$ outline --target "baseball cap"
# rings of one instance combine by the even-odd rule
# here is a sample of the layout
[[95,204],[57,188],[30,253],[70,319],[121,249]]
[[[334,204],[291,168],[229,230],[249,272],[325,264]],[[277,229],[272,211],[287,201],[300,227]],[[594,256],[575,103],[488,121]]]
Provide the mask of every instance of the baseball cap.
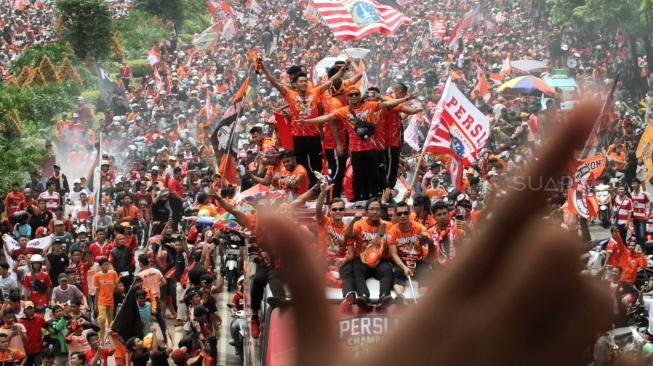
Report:
[[55,220],[54,222],[54,226],[57,226],[64,225],[64,224],[63,220]]
[[34,303],[31,301],[27,301],[24,303],[24,307],[25,309],[28,308],[34,308]]

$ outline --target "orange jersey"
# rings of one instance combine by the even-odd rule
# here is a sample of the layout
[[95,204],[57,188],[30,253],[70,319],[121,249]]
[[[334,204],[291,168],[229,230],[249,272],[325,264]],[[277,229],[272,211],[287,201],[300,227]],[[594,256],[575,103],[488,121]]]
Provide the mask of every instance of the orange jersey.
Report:
[[408,230],[403,230],[398,223],[392,226],[388,231],[389,238],[387,242],[388,246],[396,246],[399,257],[403,260],[409,259],[414,260],[421,260],[425,258],[428,253],[428,246],[425,250],[423,247],[421,237],[423,234],[428,235],[425,227],[419,223],[411,221],[410,226]]
[[347,253],[347,247],[344,241],[344,235],[347,227],[342,222],[339,227],[334,224],[331,218],[327,216],[323,218],[322,222],[318,224],[318,242],[320,254],[323,258],[332,259],[345,257]]
[[305,193],[308,189],[308,174],[305,168],[301,165],[297,164],[292,171],[288,171],[285,167],[282,168],[281,173],[281,177],[278,182],[279,187],[287,190],[292,191],[299,195]]
[[[360,151],[377,150],[381,145],[380,141],[377,141],[376,136],[376,128],[375,130],[375,134],[366,139],[363,139],[356,134],[355,130],[356,118],[376,126],[379,121],[379,102],[364,102],[357,107],[350,109],[350,106],[345,106],[334,111],[333,114],[343,123],[347,130],[349,137],[349,151]],[[350,113],[353,109],[355,116]]]
[[[377,238],[380,226],[385,225],[385,232],[384,237],[387,241],[388,237],[388,230],[392,225],[390,222],[381,220],[379,226],[374,226],[369,223],[367,219],[362,219],[354,223],[353,228],[353,239],[347,244],[353,244],[357,256],[364,251],[370,243],[372,241]],[[388,258],[387,248],[385,248],[383,256]]]
[[320,92],[319,88],[309,88],[304,96],[291,89],[285,88],[283,92],[283,97],[288,103],[290,108],[292,124],[291,125],[291,132],[293,136],[319,136],[319,126],[316,124],[300,124],[296,122],[299,119],[308,119],[318,117],[318,106],[320,99]]
[[622,272],[620,281],[628,283],[634,284],[636,280],[637,276],[637,272],[638,268],[647,268],[647,258],[637,253],[633,253],[629,250],[626,250],[621,256],[620,260],[621,264]]

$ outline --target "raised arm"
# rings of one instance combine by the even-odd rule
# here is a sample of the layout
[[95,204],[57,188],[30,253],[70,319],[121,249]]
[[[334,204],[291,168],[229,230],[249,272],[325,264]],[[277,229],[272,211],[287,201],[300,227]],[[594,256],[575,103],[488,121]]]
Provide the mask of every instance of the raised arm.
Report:
[[317,199],[316,203],[315,212],[315,217],[316,221],[318,224],[323,222],[324,218],[324,214],[323,209],[325,197],[331,186],[328,183],[324,182],[320,184],[320,192]]
[[340,68],[339,71],[330,78],[324,83],[319,86],[320,93],[322,93],[326,91],[331,85],[333,81],[334,80],[338,78],[342,78],[347,70],[348,70],[350,65],[351,65],[351,59],[347,59],[345,63],[345,66]]
[[259,56],[259,61],[261,66],[261,70],[272,86],[276,89],[283,95],[285,90],[285,88],[279,81],[270,71],[269,69]]
[[414,99],[416,95],[413,91],[412,93],[408,94],[406,97],[397,99],[387,100],[380,103],[380,108],[391,108],[407,101]]
[[309,119],[299,119],[298,122],[301,123],[322,123],[332,121],[336,121],[338,118],[335,113],[331,113],[329,114],[320,116],[315,118]]
[[244,213],[235,208],[232,204],[228,202],[218,194],[216,194],[215,197],[219,204],[227,211],[233,215],[238,223],[243,226],[246,226],[248,222],[247,218]]
[[400,112],[401,112],[407,115],[413,115],[423,111],[424,110],[420,107],[414,107],[402,106]]

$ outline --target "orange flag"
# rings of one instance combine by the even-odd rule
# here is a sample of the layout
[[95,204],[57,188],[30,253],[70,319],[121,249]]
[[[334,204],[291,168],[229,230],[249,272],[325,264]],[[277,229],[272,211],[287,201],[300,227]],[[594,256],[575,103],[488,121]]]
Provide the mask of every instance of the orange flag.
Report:
[[477,84],[471,93],[471,97],[475,99],[477,95],[481,95],[479,96],[484,97],[490,92],[490,87],[488,82],[485,76],[481,76]]

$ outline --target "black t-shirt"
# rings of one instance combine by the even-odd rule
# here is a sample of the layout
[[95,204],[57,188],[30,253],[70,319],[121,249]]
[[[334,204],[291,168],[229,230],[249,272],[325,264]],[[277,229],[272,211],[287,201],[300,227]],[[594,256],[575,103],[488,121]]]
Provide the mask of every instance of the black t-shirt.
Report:
[[50,266],[49,275],[54,287],[58,286],[58,276],[62,273],[64,273],[69,264],[69,260],[67,255],[62,252],[61,254],[49,253],[47,256],[48,262],[49,260]]
[[170,215],[170,212],[166,206],[166,201],[162,200],[159,200],[152,205],[152,217],[153,221],[156,221],[163,222],[167,221]]
[[168,360],[168,354],[166,350],[167,349],[158,349],[155,353],[151,355],[151,365],[154,366],[167,366],[169,365]]
[[141,349],[134,351],[131,357],[134,366],[146,366],[148,361],[149,361],[150,355],[149,350],[144,349]]

